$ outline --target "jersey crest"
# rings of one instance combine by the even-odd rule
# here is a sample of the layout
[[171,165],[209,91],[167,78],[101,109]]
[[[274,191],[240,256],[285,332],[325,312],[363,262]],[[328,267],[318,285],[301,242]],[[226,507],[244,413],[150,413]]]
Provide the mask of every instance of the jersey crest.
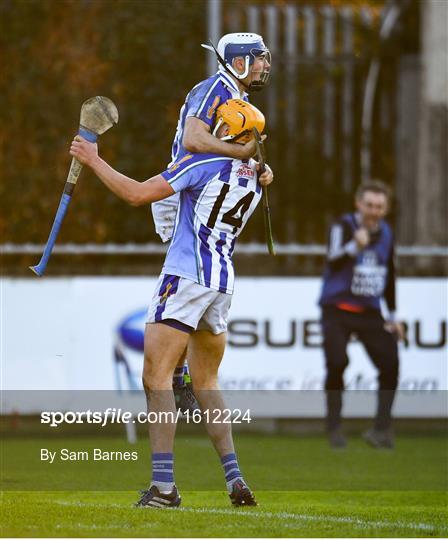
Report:
[[171,166],[168,170],[171,173],[177,170],[184,162],[189,160],[193,158],[193,155],[191,154],[187,154],[182,158]]
[[236,175],[239,177],[249,178],[253,178],[255,174],[253,168],[251,168],[248,164],[244,163],[243,163],[239,169],[237,171]]
[[216,96],[212,104],[208,109],[207,113],[207,117],[208,119],[212,119],[214,116],[216,112],[216,110],[220,102],[220,96]]

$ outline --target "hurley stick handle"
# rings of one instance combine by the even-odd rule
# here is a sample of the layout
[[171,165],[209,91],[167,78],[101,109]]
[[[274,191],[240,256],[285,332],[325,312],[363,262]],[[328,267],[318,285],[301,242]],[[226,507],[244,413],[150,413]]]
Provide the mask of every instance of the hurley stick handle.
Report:
[[[272,231],[270,211],[267,186],[262,186],[262,195],[264,214],[264,220],[266,240],[269,254],[274,255],[276,254]],[[253,131],[256,143],[257,153],[257,157],[259,165],[259,173],[262,174],[266,169],[265,165],[266,163],[266,153],[264,143],[257,128],[253,127]]]
[[[72,160],[68,175],[66,182],[73,185],[70,195],[71,194],[78,179],[83,166],[76,158],[72,158]],[[78,134],[87,140],[92,143],[96,142],[98,138],[97,134],[91,131],[80,125],[79,127]],[[63,191],[66,192],[66,190]]]

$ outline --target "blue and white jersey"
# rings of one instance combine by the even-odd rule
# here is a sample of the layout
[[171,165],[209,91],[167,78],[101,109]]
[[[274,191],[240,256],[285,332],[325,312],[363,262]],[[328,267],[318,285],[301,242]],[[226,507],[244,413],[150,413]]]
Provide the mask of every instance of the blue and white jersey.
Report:
[[255,160],[243,161],[212,154],[186,154],[166,171],[161,174],[180,196],[173,237],[161,273],[180,276],[189,279],[206,287],[228,294],[233,294],[234,276],[232,257],[236,240],[261,199],[261,187],[257,179],[256,164]]
[[186,118],[191,117],[197,117],[212,128],[215,122],[217,108],[230,99],[241,99],[248,101],[246,93],[240,91],[236,83],[228,73],[219,71],[216,74],[197,84],[188,94],[184,104],[181,109],[174,141],[172,146],[171,161],[168,166],[168,168],[188,153],[185,149],[182,143],[184,132]]
[[[184,104],[181,109],[176,132],[172,148],[171,159],[168,168],[188,153],[182,143],[186,117],[197,117],[212,128],[215,122],[217,108],[229,99],[241,99],[248,101],[246,92],[241,93],[236,83],[229,74],[219,71],[216,74],[201,82],[192,89],[187,96]],[[161,236],[163,241],[169,240],[172,236],[179,198],[177,194],[152,204],[152,211],[157,233]]]

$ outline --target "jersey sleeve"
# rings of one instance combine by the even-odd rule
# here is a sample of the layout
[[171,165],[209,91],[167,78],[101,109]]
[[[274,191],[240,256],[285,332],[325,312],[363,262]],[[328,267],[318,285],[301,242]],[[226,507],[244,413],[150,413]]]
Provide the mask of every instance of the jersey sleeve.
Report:
[[359,251],[353,238],[353,235],[349,225],[345,220],[340,219],[332,225],[330,230],[327,249],[327,259],[329,266],[336,270],[357,255]]
[[213,80],[208,79],[197,86],[191,91],[187,101],[187,111],[186,116],[199,118],[201,120],[211,127],[215,123],[216,111],[218,107],[228,99],[227,93],[223,86],[222,82],[219,79]]

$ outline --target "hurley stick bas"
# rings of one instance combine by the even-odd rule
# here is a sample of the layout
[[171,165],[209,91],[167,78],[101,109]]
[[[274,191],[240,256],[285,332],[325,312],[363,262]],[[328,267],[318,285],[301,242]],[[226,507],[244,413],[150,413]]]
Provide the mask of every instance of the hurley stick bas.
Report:
[[[118,111],[115,105],[108,97],[97,96],[91,98],[84,102],[81,108],[79,129],[78,134],[90,142],[96,142],[98,137],[109,129],[118,122]],[[73,158],[63,192],[48,239],[39,263],[35,266],[28,267],[39,277],[43,275],[46,268],[54,245],[73,193],[75,187],[82,168],[82,164],[77,159]]]
[[[268,194],[268,186],[262,186],[262,195],[264,215],[264,220],[266,239],[269,254],[275,255],[275,248],[273,239]],[[256,143],[257,153],[257,159],[260,167],[259,174],[261,174],[265,171],[266,155],[265,146],[258,129],[254,126],[253,131]]]

